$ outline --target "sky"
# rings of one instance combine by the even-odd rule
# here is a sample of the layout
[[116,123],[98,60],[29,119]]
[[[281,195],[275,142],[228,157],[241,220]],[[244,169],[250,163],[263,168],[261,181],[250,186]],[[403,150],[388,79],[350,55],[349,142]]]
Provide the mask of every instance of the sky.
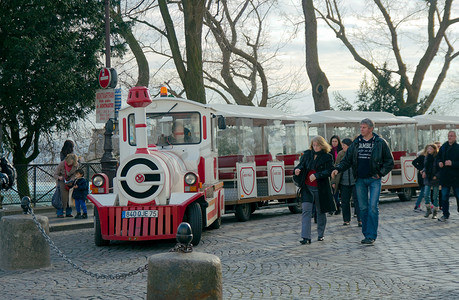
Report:
[[[323,21],[318,20],[318,48],[320,65],[330,82],[329,93],[331,104],[334,104],[333,92],[338,92],[352,102],[355,97],[364,73],[370,74],[366,69],[356,62],[348,50]],[[381,15],[378,11],[374,11],[375,7],[373,1],[366,2],[353,0],[351,1],[341,1],[344,6],[342,14],[347,34],[351,39],[353,35],[367,36],[378,39],[379,44],[364,43],[360,44],[355,44],[358,51],[371,49],[373,55],[393,59],[392,51],[386,48],[388,40],[383,38],[383,32],[387,32],[386,26],[380,26],[368,17],[371,12]],[[422,26],[425,25],[425,18],[414,16],[411,21],[402,23],[398,27],[400,46],[403,58],[409,70],[414,70],[426,46],[425,40],[426,32]],[[455,115],[459,113],[459,99],[452,107],[449,102],[453,96],[451,94],[459,89],[459,80],[457,80],[459,73],[459,57],[451,64],[445,81],[432,107],[436,107],[441,114],[451,114]],[[283,57],[286,67],[296,64],[300,61],[305,61],[304,30],[304,25],[301,25],[299,34],[285,50]],[[401,20],[408,12],[418,8],[421,1],[415,4],[411,1],[401,0],[392,7],[391,16],[395,22]],[[429,71],[426,75],[423,86],[426,93],[433,85],[443,62],[443,56],[437,55]],[[303,98],[295,101],[297,107],[307,102],[306,107],[313,113],[314,109],[309,80],[305,74],[309,87]],[[450,41],[455,43],[458,52],[459,46],[459,23],[450,31]],[[288,8],[292,15],[298,15],[302,18],[301,5],[296,5],[297,1],[292,1]],[[451,17],[459,17],[459,3],[453,3],[453,11]],[[278,18],[277,30],[282,30],[280,25],[282,21]],[[442,108],[438,109],[439,103]]]

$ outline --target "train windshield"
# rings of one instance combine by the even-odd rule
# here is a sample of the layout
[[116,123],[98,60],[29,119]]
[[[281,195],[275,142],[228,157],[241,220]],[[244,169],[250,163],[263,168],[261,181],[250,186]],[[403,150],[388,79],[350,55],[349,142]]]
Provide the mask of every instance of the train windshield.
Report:
[[[147,136],[148,144],[161,146],[189,144],[199,144],[201,141],[201,120],[199,112],[180,112],[178,113],[147,113],[146,123],[147,127]],[[135,131],[135,118],[133,113],[129,117],[129,145],[136,146]]]

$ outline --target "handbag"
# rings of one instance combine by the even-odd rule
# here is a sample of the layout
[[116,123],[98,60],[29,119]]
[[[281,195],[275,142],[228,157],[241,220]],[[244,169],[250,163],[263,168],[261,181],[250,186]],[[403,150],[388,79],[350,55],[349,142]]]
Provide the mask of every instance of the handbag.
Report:
[[60,186],[58,185],[56,185],[56,188],[54,193],[52,197],[52,206],[57,209],[61,209],[63,208],[61,196],[60,190]]
[[299,175],[295,175],[295,173],[292,178],[295,185],[296,186],[301,188],[303,185],[306,179],[306,172],[305,172],[302,170]]

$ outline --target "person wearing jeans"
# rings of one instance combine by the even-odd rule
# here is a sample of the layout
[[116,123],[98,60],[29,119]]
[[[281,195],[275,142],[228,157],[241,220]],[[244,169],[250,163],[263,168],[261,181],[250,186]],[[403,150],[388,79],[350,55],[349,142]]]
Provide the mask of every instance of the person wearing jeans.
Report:
[[420,152],[416,159],[412,160],[412,164],[417,170],[417,179],[420,190],[420,192],[414,207],[414,212],[418,212],[422,211],[420,207],[421,202],[424,197],[425,189],[424,180],[422,177],[422,172],[424,168],[424,163],[427,151],[427,149],[428,145],[426,145],[424,149]]
[[[424,217],[429,217],[430,214],[433,214],[433,219],[436,219],[439,205],[438,197],[439,191],[439,168],[435,162],[435,158],[438,152],[437,146],[434,144],[428,144],[426,150],[427,148],[427,153],[425,158],[424,167],[422,174],[425,186],[425,198],[426,212]],[[433,212],[431,207],[432,203],[434,207]],[[432,190],[432,198],[431,195],[431,188]]]
[[364,238],[361,243],[367,245],[372,245],[376,241],[379,218],[379,210],[378,206],[381,189],[381,178],[388,174],[392,169],[394,165],[394,160],[390,149],[386,141],[374,132],[374,123],[368,118],[360,122],[360,134],[349,147],[344,157],[338,165],[336,165],[331,175],[333,179],[337,174],[346,170],[352,167],[354,178],[356,178],[357,199],[359,203],[360,215],[362,222],[362,231]]
[[448,141],[443,144],[440,149],[437,156],[436,155],[438,165],[440,169],[440,181],[442,197],[442,206],[443,216],[437,220],[445,222],[450,218],[449,205],[449,197],[450,191],[452,188],[458,205],[458,212],[459,210],[459,145],[456,140],[456,135],[455,131],[450,131],[448,134]]
[[[355,180],[352,173],[350,169],[338,174],[335,179],[332,180],[332,188],[337,191],[341,193],[341,197],[342,203],[341,203],[343,219],[343,225],[345,226],[350,224],[351,218],[351,207],[350,200],[352,196],[356,208],[358,225],[361,226],[360,215],[360,211],[357,211],[358,205],[357,197],[356,195]],[[343,149],[339,152],[335,162],[336,165],[342,160],[346,153],[349,147],[352,143],[352,139],[346,138],[342,140],[342,145]]]

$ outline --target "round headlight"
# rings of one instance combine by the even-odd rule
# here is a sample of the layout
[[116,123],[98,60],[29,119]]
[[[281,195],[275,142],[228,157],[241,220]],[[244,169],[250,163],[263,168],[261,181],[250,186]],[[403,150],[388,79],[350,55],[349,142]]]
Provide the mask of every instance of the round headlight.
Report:
[[92,181],[94,186],[99,187],[103,186],[104,182],[104,180],[103,176],[99,175],[97,175],[93,177]]
[[195,184],[197,180],[197,176],[195,174],[191,173],[187,173],[185,176],[185,183],[188,185],[193,185]]

